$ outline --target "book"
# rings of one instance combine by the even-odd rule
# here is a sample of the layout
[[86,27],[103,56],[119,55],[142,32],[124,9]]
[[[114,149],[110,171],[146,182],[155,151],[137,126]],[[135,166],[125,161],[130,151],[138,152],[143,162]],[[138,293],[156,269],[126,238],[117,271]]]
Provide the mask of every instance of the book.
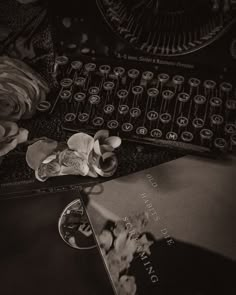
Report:
[[235,156],[223,161],[186,156],[137,173],[96,185],[84,191],[88,198],[87,213],[93,229],[98,245],[116,294],[138,295],[155,294],[235,294],[234,278],[236,271],[236,239],[235,232],[236,218],[235,214],[236,204],[236,160]]
[[[60,295],[69,294],[81,294],[85,295],[100,294],[112,294],[112,287],[109,279],[106,275],[106,270],[94,240],[85,236],[79,235],[78,237],[81,244],[80,250],[67,245],[60,236],[58,230],[58,223],[61,214],[66,206],[71,202],[79,198],[79,194],[77,190],[70,190],[70,191],[47,193],[33,195],[29,197],[23,197],[0,200],[0,230],[2,235],[0,247],[0,260],[1,294],[7,295],[18,294],[33,295],[50,294]],[[93,243],[95,247],[90,247]]]

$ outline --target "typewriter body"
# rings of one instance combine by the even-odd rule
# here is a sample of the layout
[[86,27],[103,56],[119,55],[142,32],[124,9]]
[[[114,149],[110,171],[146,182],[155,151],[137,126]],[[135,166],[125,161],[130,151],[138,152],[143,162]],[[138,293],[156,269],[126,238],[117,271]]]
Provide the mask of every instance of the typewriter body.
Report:
[[109,129],[111,133],[118,134],[124,139],[182,150],[195,153],[216,154],[227,151],[234,151],[236,146],[236,74],[236,1],[226,1],[200,0],[193,3],[184,0],[166,1],[99,0],[82,2],[80,9],[75,10],[76,1],[68,1],[68,5],[64,8],[63,16],[58,15],[55,19],[56,28],[55,37],[58,54],[53,68],[59,88],[51,107],[48,111],[50,115],[55,114],[60,116],[63,130],[69,133],[81,130],[93,133],[100,129]]

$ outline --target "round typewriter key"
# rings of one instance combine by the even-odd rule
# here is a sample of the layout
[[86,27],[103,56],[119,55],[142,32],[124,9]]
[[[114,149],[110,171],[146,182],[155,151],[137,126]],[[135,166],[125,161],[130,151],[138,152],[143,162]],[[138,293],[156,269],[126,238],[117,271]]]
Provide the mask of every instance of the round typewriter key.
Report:
[[201,95],[196,95],[194,98],[194,100],[195,104],[200,105],[202,105],[206,103],[206,97]]
[[153,129],[152,131],[151,129],[150,135],[155,138],[161,138],[162,136],[162,131],[159,129]]
[[221,99],[217,97],[214,97],[210,99],[210,103],[211,107],[215,110],[215,108],[218,108],[222,106],[222,100]]
[[149,111],[147,114],[147,116],[148,120],[153,121],[157,119],[158,119],[158,113],[155,111]]
[[217,138],[214,140],[214,144],[215,148],[217,148],[219,150],[224,151],[227,147],[227,143],[225,139],[223,138]]
[[175,76],[174,76],[172,80],[175,85],[182,85],[183,84],[185,80],[183,76],[177,75]]
[[145,81],[149,81],[152,80],[154,75],[153,72],[150,71],[146,71],[142,73],[142,79],[147,80]]
[[130,111],[130,116],[134,118],[136,118],[140,116],[141,114],[141,110],[138,108],[131,108]]
[[143,87],[141,86],[133,86],[132,89],[132,93],[135,95],[141,95],[143,92]]
[[107,127],[110,129],[116,129],[119,125],[118,121],[114,120],[112,120],[107,123]]
[[122,131],[127,132],[129,132],[133,130],[133,125],[130,123],[126,123],[122,124]]
[[103,87],[106,91],[110,91],[113,90],[114,86],[115,86],[114,82],[108,81],[106,82],[104,82]]
[[172,118],[170,114],[168,113],[164,113],[160,115],[160,121],[164,124],[168,124],[170,122]]
[[69,78],[66,78],[62,79],[60,83],[61,87],[66,88],[71,87],[72,83],[73,85],[73,80]]
[[56,77],[57,81],[61,80],[59,79],[65,76],[67,65],[69,60],[68,57],[64,56],[57,56],[55,60],[53,72],[53,76]]
[[114,109],[115,109],[113,105],[109,104],[104,106],[104,112],[107,114],[109,114],[113,113]]
[[95,86],[91,86],[93,87],[90,87],[88,92],[89,92],[90,95],[97,95],[99,92],[99,88]]
[[39,103],[36,108],[39,112],[46,112],[50,109],[51,105],[51,103],[47,101],[42,101],[44,102]]
[[189,123],[189,119],[185,117],[178,117],[176,122],[179,127],[182,128],[186,127],[188,124]]
[[76,118],[76,114],[72,113],[67,113],[65,116],[64,120],[66,121],[64,122],[73,122]]
[[92,95],[89,97],[89,101],[92,105],[96,105],[99,104],[101,100],[100,96],[96,95]]
[[72,92],[71,94],[71,91],[67,90],[63,90],[62,92],[61,90],[60,96],[62,100],[68,100],[71,96]]
[[77,92],[79,93],[75,93],[74,96],[74,100],[77,102],[81,102],[85,100],[86,96],[86,94],[82,92]]
[[96,64],[94,63],[88,63],[86,64],[85,65],[85,69],[88,73],[89,72],[95,71],[96,67]]
[[170,90],[164,90],[162,93],[162,95],[163,99],[167,100],[171,100],[174,96],[174,92]]
[[209,146],[211,144],[213,136],[213,132],[209,129],[202,129],[200,132],[200,134],[201,144],[205,146]]
[[120,77],[125,73],[125,69],[122,67],[115,67],[114,70],[113,69],[115,75],[119,77]]
[[213,132],[209,129],[202,129],[200,132],[200,136],[202,139],[211,140],[213,137]]
[[167,83],[168,82],[170,77],[169,76],[168,74],[162,73],[158,75],[158,80],[162,83]]
[[148,131],[146,127],[142,126],[140,128],[139,126],[136,130],[136,134],[140,135],[144,135],[143,136],[147,134]]
[[178,94],[178,100],[181,102],[185,103],[189,101],[190,97],[190,95],[184,92],[182,92]]
[[89,118],[89,114],[85,113],[81,113],[80,115],[79,113],[78,120],[81,122],[87,122]]
[[58,56],[57,58],[56,56],[55,63],[57,63],[59,65],[66,65],[67,64],[69,60],[67,56]]
[[191,87],[195,87],[194,88],[199,86],[201,82],[199,79],[195,78],[190,78],[188,81],[188,82]]
[[156,98],[158,96],[159,92],[160,91],[156,88],[149,88],[147,91],[148,96],[150,96],[152,98]]
[[93,120],[93,125],[96,126],[102,126],[104,122],[104,119],[101,117],[95,117]]
[[224,118],[220,115],[215,114],[211,116],[211,121],[212,125],[216,125],[219,126],[223,124],[224,120]]
[[203,128],[204,124],[204,120],[200,118],[195,118],[192,123],[195,128],[198,129]]
[[216,84],[216,82],[212,80],[205,80],[204,83],[205,84],[203,84],[206,89],[210,89],[211,90],[215,88]]
[[128,76],[132,79],[136,79],[139,75],[140,74],[139,70],[135,69],[130,69],[128,72]]
[[185,131],[183,133],[182,131],[181,137],[182,141],[189,143],[189,142],[193,141],[194,136],[193,135],[191,132]]
[[220,84],[220,89],[224,92],[230,92],[231,91],[233,87],[231,83],[223,82]]
[[128,95],[128,91],[124,89],[120,89],[117,93],[118,98],[121,99],[125,99]]
[[85,85],[86,79],[83,77],[78,77],[75,81],[74,83],[76,86],[83,87]]
[[226,124],[224,129],[226,134],[228,135],[232,135],[232,134],[236,133],[236,124]]
[[74,70],[78,70],[81,69],[82,65],[82,62],[80,61],[73,61],[71,62],[71,66]]
[[127,114],[129,111],[129,106],[127,105],[119,105],[118,110],[119,113],[123,115]]
[[108,65],[102,65],[99,67],[99,71],[104,75],[108,75],[111,69],[112,68]]
[[172,132],[168,132],[166,135],[166,139],[168,140],[177,141],[178,137],[177,133],[170,131]]

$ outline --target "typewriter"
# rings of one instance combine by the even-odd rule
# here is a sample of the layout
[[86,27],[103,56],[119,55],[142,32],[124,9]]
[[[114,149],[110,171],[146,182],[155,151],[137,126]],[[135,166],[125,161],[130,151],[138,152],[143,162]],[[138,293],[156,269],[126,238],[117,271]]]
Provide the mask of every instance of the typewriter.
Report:
[[[215,155],[236,150],[236,90],[235,86],[236,54],[236,1],[218,0],[200,0],[193,3],[186,0],[164,1],[98,0],[83,4],[79,12],[73,12],[73,1],[69,1],[63,17],[57,16],[55,21],[57,25],[56,39],[59,54],[56,58],[53,72],[58,82],[58,92],[46,110],[50,116],[56,115],[60,117],[62,129],[68,133],[83,131],[94,133],[100,129],[109,129],[112,134],[117,134],[125,140],[160,146],[192,153]],[[38,111],[45,111],[45,106],[38,105]]]

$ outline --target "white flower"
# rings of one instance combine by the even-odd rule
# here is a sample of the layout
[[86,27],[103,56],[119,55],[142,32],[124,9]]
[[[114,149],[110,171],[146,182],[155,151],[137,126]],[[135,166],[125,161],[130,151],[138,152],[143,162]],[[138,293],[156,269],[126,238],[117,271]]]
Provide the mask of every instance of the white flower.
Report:
[[[118,164],[117,158],[112,151],[121,144],[121,140],[117,137],[109,137],[107,131],[102,130],[97,133],[94,138],[88,134],[82,133],[76,133],[69,138],[66,145],[59,144],[58,142],[48,139],[39,140],[28,148],[26,158],[28,165],[35,170],[36,178],[41,181],[44,181],[50,177],[64,175],[78,175],[96,177],[100,176],[107,177],[113,175],[117,168]],[[100,142],[101,142],[106,144],[102,144],[100,149]]]

